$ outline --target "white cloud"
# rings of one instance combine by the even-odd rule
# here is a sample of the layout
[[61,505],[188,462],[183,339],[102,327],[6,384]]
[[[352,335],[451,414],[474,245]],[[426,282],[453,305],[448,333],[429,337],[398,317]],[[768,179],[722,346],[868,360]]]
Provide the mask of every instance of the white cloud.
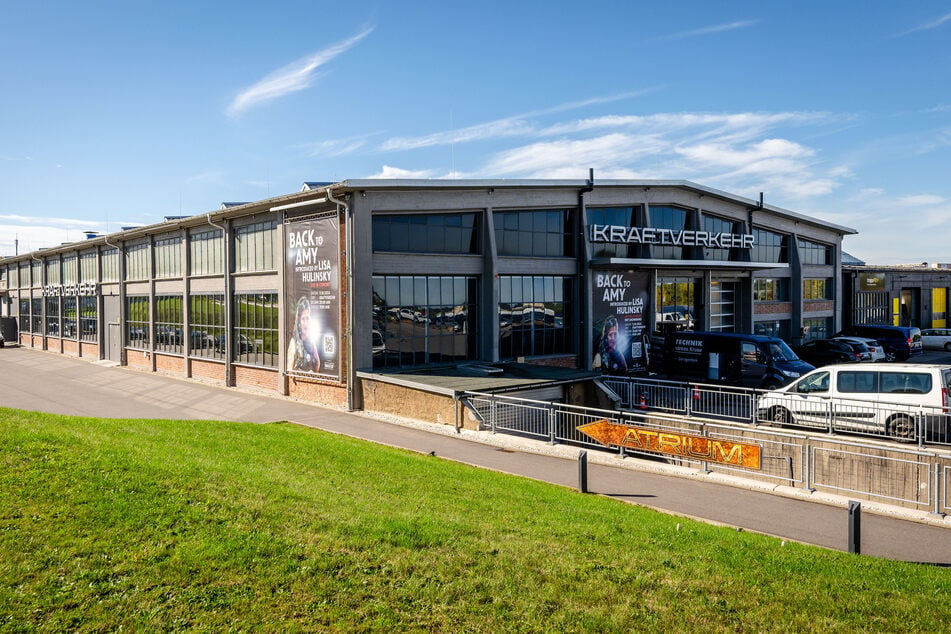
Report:
[[355,152],[366,146],[369,139],[380,133],[370,133],[366,134],[358,135],[337,139],[332,139],[305,144],[301,146],[307,155],[313,157],[330,157],[341,156]]
[[334,44],[313,54],[296,61],[268,75],[258,82],[242,91],[236,96],[227,109],[228,115],[235,116],[253,106],[282,97],[290,93],[306,89],[310,86],[314,79],[316,71],[325,64],[354,46],[374,30],[370,27],[345,40]]
[[901,37],[909,35],[909,34],[921,31],[930,30],[938,27],[951,20],[951,12],[933,20],[922,24],[897,34],[893,37]]
[[383,179],[398,179],[402,178],[417,179],[421,179],[434,178],[437,172],[434,170],[408,170],[386,165],[384,165],[380,172],[366,177],[368,178]]
[[682,39],[735,30],[754,26],[760,20],[743,20],[685,31],[663,36],[652,38],[650,41]]
[[941,204],[945,202],[944,198],[940,196],[927,194],[920,194],[918,195],[911,195],[902,197],[897,199],[897,204],[903,206],[908,206],[915,207],[924,205],[928,206]]

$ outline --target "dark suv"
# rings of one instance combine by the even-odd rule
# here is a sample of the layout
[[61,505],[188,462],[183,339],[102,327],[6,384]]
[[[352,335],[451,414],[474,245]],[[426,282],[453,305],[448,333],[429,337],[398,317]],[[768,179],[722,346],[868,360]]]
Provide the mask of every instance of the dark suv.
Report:
[[834,336],[857,336],[875,339],[885,348],[886,361],[905,360],[914,355],[922,354],[921,330],[917,327],[910,327],[868,324],[858,324],[845,329]]

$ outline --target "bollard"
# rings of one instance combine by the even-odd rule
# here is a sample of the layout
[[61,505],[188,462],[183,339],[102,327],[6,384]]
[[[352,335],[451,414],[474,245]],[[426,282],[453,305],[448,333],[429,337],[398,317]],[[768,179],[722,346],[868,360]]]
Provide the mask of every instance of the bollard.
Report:
[[583,493],[587,493],[587,451],[581,450],[578,456],[578,471],[579,485],[578,483],[579,492]]
[[861,503],[856,501],[849,501],[848,511],[849,515],[848,542],[849,553],[861,554]]

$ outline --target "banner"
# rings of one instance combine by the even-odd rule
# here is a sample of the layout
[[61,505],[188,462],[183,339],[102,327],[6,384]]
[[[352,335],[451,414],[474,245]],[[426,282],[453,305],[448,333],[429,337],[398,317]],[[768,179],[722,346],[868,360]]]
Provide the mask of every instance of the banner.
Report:
[[649,275],[645,272],[626,271],[622,272],[593,270],[592,302],[594,325],[592,336],[594,355],[591,367],[605,374],[622,375],[644,371],[647,367],[647,339],[649,332],[646,318],[649,301]]
[[285,322],[288,344],[286,359],[286,372],[302,374],[341,379],[340,326],[340,261],[338,221],[336,217],[287,222],[285,226]]

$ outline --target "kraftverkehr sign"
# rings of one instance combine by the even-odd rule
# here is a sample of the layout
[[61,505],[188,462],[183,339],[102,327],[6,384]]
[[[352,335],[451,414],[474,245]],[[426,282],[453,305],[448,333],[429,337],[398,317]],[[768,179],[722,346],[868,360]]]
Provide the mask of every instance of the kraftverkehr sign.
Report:
[[667,229],[644,227],[629,227],[614,225],[602,225],[594,224],[589,226],[589,237],[592,242],[652,245],[683,246],[693,246],[713,248],[741,248],[750,249],[754,247],[755,239],[754,234],[745,234],[684,230],[679,231]]

